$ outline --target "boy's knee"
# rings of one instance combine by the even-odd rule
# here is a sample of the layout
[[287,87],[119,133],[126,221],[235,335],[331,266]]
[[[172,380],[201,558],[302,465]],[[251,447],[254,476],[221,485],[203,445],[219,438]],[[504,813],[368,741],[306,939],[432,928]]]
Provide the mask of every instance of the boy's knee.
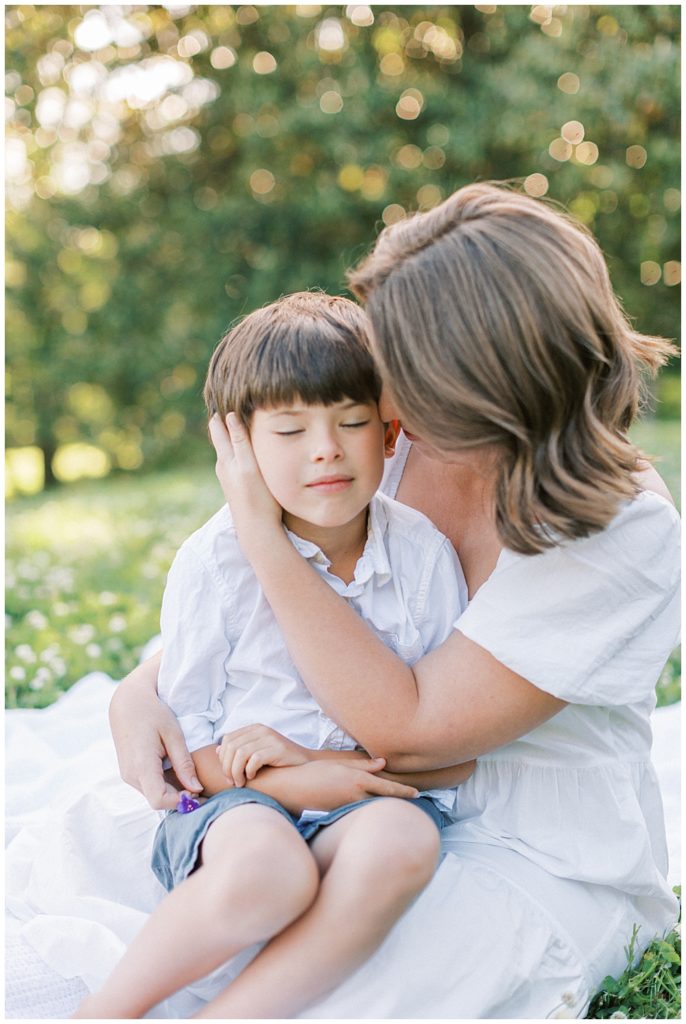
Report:
[[236,902],[258,900],[274,908],[281,908],[286,917],[299,915],[314,900],[319,886],[319,874],[315,861],[306,845],[289,823],[275,812],[272,816],[256,816],[254,821],[247,823],[227,837],[215,834],[214,839],[227,839],[224,848],[218,854],[216,844],[211,858],[204,861],[214,877],[213,891],[217,899],[235,908]]
[[360,862],[366,864],[369,871],[383,887],[401,890],[421,890],[432,877],[438,862],[440,851],[440,833],[434,822],[420,808],[412,807],[411,802],[387,799],[370,806],[370,813],[360,832],[359,841],[364,853],[360,849]]

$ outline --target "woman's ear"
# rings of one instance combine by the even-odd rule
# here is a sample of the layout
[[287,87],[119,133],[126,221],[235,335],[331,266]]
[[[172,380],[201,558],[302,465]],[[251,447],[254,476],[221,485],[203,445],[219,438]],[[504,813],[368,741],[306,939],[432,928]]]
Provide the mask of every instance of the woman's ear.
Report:
[[390,458],[394,455],[395,451],[396,442],[400,432],[400,420],[392,420],[386,425],[384,437],[384,454],[385,458]]

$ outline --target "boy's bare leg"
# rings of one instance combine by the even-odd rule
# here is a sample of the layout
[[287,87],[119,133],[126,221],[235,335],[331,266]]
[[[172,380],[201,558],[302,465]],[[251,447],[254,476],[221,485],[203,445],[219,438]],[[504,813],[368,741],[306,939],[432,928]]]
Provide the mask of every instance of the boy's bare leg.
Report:
[[380,799],[353,811],[321,832],[310,846],[324,876],[315,902],[305,914],[273,939],[226,990],[195,1015],[199,1018],[290,1018],[337,986],[371,955],[416,895],[427,885],[436,867],[440,846],[439,831],[427,815],[408,800]]
[[304,912],[314,899],[319,883],[319,870],[308,847],[289,822],[276,810],[256,804],[247,804],[233,808],[211,824],[201,848],[201,866],[166,897],[150,917],[100,991],[85,999],[74,1016],[80,1018],[137,1018],[177,990],[210,972],[247,946],[276,934]]

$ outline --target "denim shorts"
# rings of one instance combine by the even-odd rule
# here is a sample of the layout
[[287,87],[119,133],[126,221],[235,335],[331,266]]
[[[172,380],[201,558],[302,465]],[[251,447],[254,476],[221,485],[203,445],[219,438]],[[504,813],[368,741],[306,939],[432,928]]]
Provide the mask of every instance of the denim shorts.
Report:
[[[231,788],[223,791],[207,799],[193,812],[182,814],[176,811],[169,811],[160,823],[154,839],[151,864],[153,872],[164,887],[170,891],[192,873],[197,864],[200,845],[211,823],[232,808],[243,804],[256,803],[272,808],[282,814],[296,829],[305,841],[312,839],[321,829],[331,824],[357,808],[383,797],[372,797],[344,805],[325,813],[305,811],[300,817],[295,817],[282,805],[271,797],[258,791],[244,788]],[[451,821],[431,798],[419,797],[408,801],[418,807],[432,819],[439,830]]]

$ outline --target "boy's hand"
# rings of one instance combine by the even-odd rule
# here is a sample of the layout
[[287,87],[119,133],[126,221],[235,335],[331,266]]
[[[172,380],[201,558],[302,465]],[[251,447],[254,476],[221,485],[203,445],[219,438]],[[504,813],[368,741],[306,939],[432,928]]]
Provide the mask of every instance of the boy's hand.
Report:
[[276,731],[262,724],[254,724],[237,730],[224,736],[216,750],[223,770],[230,784],[240,787],[244,786],[248,780],[253,780],[262,766],[285,767],[306,764],[310,759],[313,752],[286,738]]

